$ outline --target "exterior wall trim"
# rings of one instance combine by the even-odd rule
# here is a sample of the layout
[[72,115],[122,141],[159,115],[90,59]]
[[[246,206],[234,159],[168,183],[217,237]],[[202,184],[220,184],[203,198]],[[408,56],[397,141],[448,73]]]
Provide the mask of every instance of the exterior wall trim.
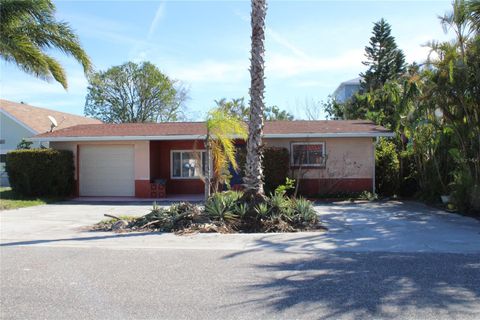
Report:
[[[34,137],[26,139],[32,141],[66,142],[85,141],[117,141],[128,140],[130,141],[147,140],[153,141],[158,140],[170,141],[171,140],[204,140],[207,135],[166,135],[164,136],[95,136],[87,137],[89,136],[75,137]],[[394,137],[394,133],[388,132],[354,132],[350,133],[318,133],[300,134],[296,133],[288,134],[264,134],[262,138],[272,139],[279,138],[306,138],[304,139],[313,138],[346,138],[373,137],[371,138],[380,137]],[[235,136],[234,138],[240,138]]]

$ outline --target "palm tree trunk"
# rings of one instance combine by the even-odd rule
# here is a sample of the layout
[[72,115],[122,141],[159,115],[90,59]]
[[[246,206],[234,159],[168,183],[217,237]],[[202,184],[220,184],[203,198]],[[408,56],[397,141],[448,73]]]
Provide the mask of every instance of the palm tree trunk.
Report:
[[210,165],[211,160],[210,149],[210,133],[207,133],[207,136],[205,140],[205,148],[206,150],[205,155],[206,159],[205,162],[206,162],[204,175],[205,177],[205,189],[204,193],[205,197],[205,202],[210,197],[211,179],[212,171]]
[[262,159],[263,161],[262,141],[264,121],[264,91],[265,87],[264,80],[264,60],[265,20],[267,7],[266,0],[252,0],[251,25],[252,29],[251,42],[251,61],[250,74],[251,78],[250,97],[249,133],[247,143],[246,170],[244,181],[246,193],[255,198],[259,196],[263,198],[264,193],[263,182]]

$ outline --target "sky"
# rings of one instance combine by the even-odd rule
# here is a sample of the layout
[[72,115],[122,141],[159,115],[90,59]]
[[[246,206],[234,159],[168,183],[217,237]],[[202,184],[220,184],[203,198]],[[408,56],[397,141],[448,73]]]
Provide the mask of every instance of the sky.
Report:
[[[96,70],[101,70],[130,61],[138,62],[149,61],[157,65],[160,70],[189,89],[189,98],[186,103],[187,117],[192,120],[203,119],[207,111],[215,106],[214,100],[245,97],[248,102],[250,43],[250,1],[55,1],[58,19],[68,22],[78,35],[84,48],[91,58]],[[384,17],[390,24],[398,45],[405,53],[407,62],[423,62],[427,57],[428,49],[422,45],[431,40],[447,40],[453,36],[444,34],[437,17],[450,10],[452,1],[281,1],[268,0],[265,65],[266,86],[265,101],[266,106],[276,105],[290,112],[297,118],[305,118],[305,106],[327,99],[341,82],[354,78],[364,71],[364,48],[368,43],[374,23]],[[60,60],[67,72],[69,88],[66,92],[59,83],[42,81],[22,72],[14,65],[0,61],[0,96],[5,99],[76,114],[83,114],[88,83],[80,65],[73,59],[52,50],[53,55]]]

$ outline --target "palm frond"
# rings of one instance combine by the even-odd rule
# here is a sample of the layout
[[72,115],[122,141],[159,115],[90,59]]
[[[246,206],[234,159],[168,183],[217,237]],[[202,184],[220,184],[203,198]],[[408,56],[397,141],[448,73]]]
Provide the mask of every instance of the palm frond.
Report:
[[88,75],[92,69],[92,65],[88,56],[81,46],[79,39],[67,23],[55,21],[55,7],[50,0],[1,0],[0,5],[0,56],[3,60],[14,63],[22,70],[44,80],[56,79],[66,90],[67,84],[65,72],[59,63],[47,54],[45,50],[57,49],[74,58],[83,66],[84,72]]

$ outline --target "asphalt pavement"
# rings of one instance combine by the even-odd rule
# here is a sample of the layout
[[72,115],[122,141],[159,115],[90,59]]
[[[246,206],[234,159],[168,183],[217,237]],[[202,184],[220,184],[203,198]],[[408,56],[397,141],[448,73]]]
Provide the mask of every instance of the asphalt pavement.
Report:
[[139,215],[149,211],[146,205],[57,204],[0,212],[0,319],[7,319],[463,319],[480,319],[480,221],[448,213],[416,203],[387,202],[383,203],[343,203],[318,205],[316,209],[329,232],[283,234],[238,234],[230,235],[208,234],[177,236],[172,234],[142,233],[118,234],[87,231],[83,228],[96,222],[106,213]]

